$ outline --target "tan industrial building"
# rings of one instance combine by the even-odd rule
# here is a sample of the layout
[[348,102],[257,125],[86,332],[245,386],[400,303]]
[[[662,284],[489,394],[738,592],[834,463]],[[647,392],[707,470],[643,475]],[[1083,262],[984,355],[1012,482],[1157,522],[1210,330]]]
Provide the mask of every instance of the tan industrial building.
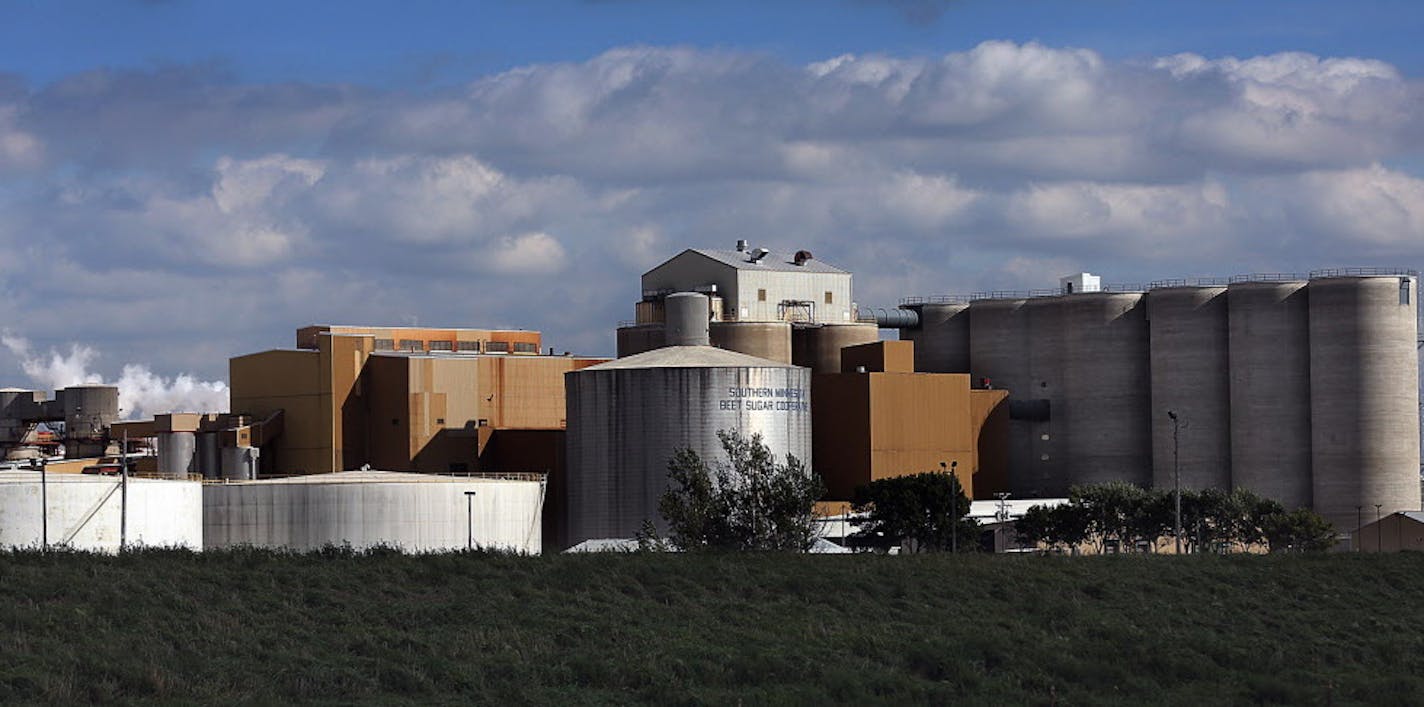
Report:
[[987,499],[1007,487],[1006,450],[1008,422],[1007,391],[971,389],[969,375],[915,373],[913,341],[883,341],[843,348],[840,355],[842,373],[814,375],[812,385],[813,453],[815,468],[827,485],[826,501],[850,501],[857,486],[881,479],[952,468],[970,498]]
[[[230,360],[231,405],[233,412],[261,420],[283,410],[283,431],[261,451],[262,475],[322,473],[370,467],[384,470],[453,473],[490,471],[495,438],[503,431],[525,431],[498,446],[500,463],[524,467],[494,471],[546,471],[522,464],[519,446],[531,446],[530,458],[541,457],[536,448],[555,443],[556,434],[565,427],[563,373],[606,361],[601,358],[540,355],[540,334],[532,331],[315,326],[299,329],[296,350],[273,350],[236,357]],[[544,439],[530,431],[545,431]]]

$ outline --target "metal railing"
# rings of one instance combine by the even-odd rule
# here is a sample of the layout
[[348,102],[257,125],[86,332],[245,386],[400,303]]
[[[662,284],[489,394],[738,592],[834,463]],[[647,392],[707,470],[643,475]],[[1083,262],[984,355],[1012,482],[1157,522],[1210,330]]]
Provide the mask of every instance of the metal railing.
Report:
[[1230,279],[1226,277],[1203,277],[1199,278],[1176,278],[1152,281],[1147,284],[1148,289],[1152,289],[1172,287],[1200,287],[1223,286],[1230,284]]
[[1304,281],[1309,279],[1309,275],[1301,273],[1281,273],[1254,273],[1234,275],[1228,278],[1228,284],[1251,282],[1283,282]]
[[1419,277],[1419,271],[1405,268],[1357,267],[1350,267],[1346,268],[1338,268],[1314,270],[1310,272],[1310,278],[1350,277],[1359,276],[1363,277],[1378,276],[1402,276]]
[[919,296],[911,296],[900,299],[899,305],[946,304],[968,304],[971,300],[971,295],[955,294],[949,295]]

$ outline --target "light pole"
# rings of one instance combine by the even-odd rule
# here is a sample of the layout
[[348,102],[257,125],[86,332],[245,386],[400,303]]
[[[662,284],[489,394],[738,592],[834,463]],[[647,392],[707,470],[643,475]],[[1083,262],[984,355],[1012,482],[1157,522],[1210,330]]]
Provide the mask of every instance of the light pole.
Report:
[[48,507],[47,500],[47,475],[46,468],[47,460],[42,456],[31,460],[32,467],[40,471],[41,491],[42,541],[42,549],[47,551],[48,547],[47,516]]
[[472,521],[473,517],[472,510],[473,499],[476,494],[476,491],[466,491],[464,493],[467,499],[467,550],[473,550],[473,528]]
[[1006,524],[1009,518],[1009,514],[1007,510],[1006,501],[1011,494],[1007,492],[996,492],[994,495],[998,501],[998,511],[996,515],[999,522],[996,532],[996,551],[998,551],[998,545],[1004,545],[1006,550],[1007,543],[1003,539],[1003,525]]
[[1168,409],[1167,413],[1173,424],[1174,498],[1174,525],[1175,551],[1177,555],[1182,555],[1182,539],[1180,479],[1179,446],[1180,419],[1174,411]]
[[1377,533],[1377,553],[1382,551],[1382,540],[1381,536],[1382,530],[1380,515],[1382,504],[1374,504],[1376,509],[1377,519],[1376,523]]
[[952,537],[951,553],[957,553],[957,528],[958,524],[957,503],[959,492],[959,487],[956,474],[957,460],[950,461],[949,472],[949,476],[951,483],[951,501],[952,523],[951,529]]

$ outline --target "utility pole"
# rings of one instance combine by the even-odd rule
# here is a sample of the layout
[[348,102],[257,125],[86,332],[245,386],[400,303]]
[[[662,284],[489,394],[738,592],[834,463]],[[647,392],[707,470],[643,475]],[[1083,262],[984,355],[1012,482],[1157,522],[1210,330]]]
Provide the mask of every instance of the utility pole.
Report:
[[1360,537],[1360,531],[1362,528],[1362,505],[1357,505],[1357,529],[1353,533],[1356,552],[1363,552],[1363,543]]
[[48,511],[47,496],[47,474],[46,470],[47,460],[41,456],[33,462],[40,472],[41,488],[42,534],[42,550],[47,551],[48,547],[47,516]]
[[950,464],[951,496],[952,522],[952,552],[957,554],[957,538],[958,514],[957,510],[959,491],[960,489],[956,474],[957,460],[953,460]]
[[464,492],[467,499],[467,550],[473,550],[473,542],[472,507],[473,499],[476,494],[474,490]]
[[1377,514],[1376,530],[1377,528],[1377,553],[1382,551],[1382,541],[1381,536],[1382,530],[1381,519],[1380,515],[1382,504],[1374,504]]
[[1174,526],[1175,550],[1177,555],[1182,555],[1182,536],[1179,448],[1180,419],[1174,411],[1168,409],[1167,413],[1173,424],[1173,450],[1174,472]]
[[120,530],[120,553],[126,551],[127,527],[127,495],[128,477],[127,458],[128,438],[127,429],[123,435],[120,452],[121,517]]

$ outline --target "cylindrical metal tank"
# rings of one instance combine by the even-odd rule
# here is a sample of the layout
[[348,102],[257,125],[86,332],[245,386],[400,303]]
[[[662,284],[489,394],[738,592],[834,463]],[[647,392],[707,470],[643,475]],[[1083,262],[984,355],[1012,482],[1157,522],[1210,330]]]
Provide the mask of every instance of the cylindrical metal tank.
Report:
[[879,327],[872,323],[844,323],[792,328],[792,363],[812,369],[812,373],[840,373],[841,351],[844,347],[879,341]]
[[28,426],[24,420],[35,411],[36,392],[17,388],[0,388],[0,445],[16,444],[20,442]]
[[194,432],[161,432],[156,435],[158,472],[162,476],[170,478],[185,478],[193,471],[196,443]]
[[1354,530],[1360,509],[1372,521],[1371,510],[1383,514],[1420,509],[1417,329],[1417,279],[1411,275],[1385,276],[1320,276],[1309,281],[1310,402],[1314,509],[1343,530]]
[[221,459],[221,478],[228,480],[251,480],[256,478],[260,452],[259,448],[244,446],[222,448]]
[[1124,481],[1146,487],[1152,483],[1152,442],[1149,416],[1150,394],[1148,333],[1143,294],[1094,292],[1060,296],[1063,329],[1062,366],[1063,375],[1062,404],[1052,411],[1064,436],[1067,447],[1066,472],[1071,485]]
[[1026,497],[1062,497],[1067,495],[1071,483],[1067,467],[1069,443],[1064,423],[1068,402],[1064,398],[1064,379],[1063,356],[1065,341],[1062,300],[1057,297],[1039,297],[1029,299],[1024,308],[1028,331],[1028,377],[1016,395],[1011,393],[1010,409],[1011,427],[1027,445],[1029,452],[1027,486],[1021,489]]
[[731,429],[748,438],[758,433],[778,460],[791,453],[811,468],[810,370],[710,347],[669,347],[566,374],[567,412],[568,545],[591,539],[632,538],[646,521],[653,521],[661,532],[668,530],[658,511],[659,501],[668,486],[668,461],[676,449],[690,448],[709,464],[726,460],[717,432]]
[[1245,488],[1293,509],[1312,506],[1310,341],[1308,296],[1305,280],[1234,282],[1227,287],[1228,318],[1231,469],[1233,488]]
[[[1149,320],[1153,483],[1157,488],[1173,489],[1175,473],[1179,470],[1182,489],[1231,488],[1229,351],[1227,294],[1224,286],[1157,287],[1147,293],[1147,315]],[[1169,417],[1168,410],[1178,415],[1176,423]],[[1178,442],[1174,449],[1174,432]]]
[[196,435],[197,445],[195,473],[201,473],[205,479],[215,479],[222,478],[222,465],[220,432],[201,432]]
[[203,490],[202,524],[204,547],[215,549],[239,545],[310,550],[336,544],[361,549],[379,545],[415,552],[459,551],[471,545],[537,555],[541,551],[541,524],[545,485],[537,476],[527,479],[487,479],[379,471],[349,471],[266,480],[207,485]]
[[709,305],[707,296],[697,293],[684,292],[668,295],[665,299],[665,339],[668,346],[706,346],[710,344],[709,323]]
[[654,323],[619,327],[616,332],[616,349],[618,358],[629,356],[666,346],[664,327],[662,323]]
[[[976,388],[989,387],[1008,390],[1012,407],[1013,401],[1041,397],[1033,388],[1029,357],[1032,350],[1026,298],[976,299],[969,307],[971,385]],[[1008,433],[1008,474],[1011,493],[1018,498],[1043,497],[1041,485],[1036,479],[1040,470],[1033,445],[1030,425],[1011,418]]]
[[710,323],[711,344],[715,347],[745,354],[785,364],[792,363],[792,341],[791,324],[784,322],[759,322],[721,321]]
[[907,306],[919,314],[919,327],[899,330],[899,339],[914,341],[914,362],[916,372],[945,373],[970,373],[970,305],[966,303],[924,303]]
[[49,545],[102,553],[118,551],[122,534],[130,547],[185,547],[196,551],[203,547],[203,490],[198,482],[130,478],[126,495],[119,490],[120,478],[112,476],[48,473],[45,485],[46,506],[41,506],[41,479],[38,471],[0,471],[0,548],[36,548],[42,544],[46,522]]

